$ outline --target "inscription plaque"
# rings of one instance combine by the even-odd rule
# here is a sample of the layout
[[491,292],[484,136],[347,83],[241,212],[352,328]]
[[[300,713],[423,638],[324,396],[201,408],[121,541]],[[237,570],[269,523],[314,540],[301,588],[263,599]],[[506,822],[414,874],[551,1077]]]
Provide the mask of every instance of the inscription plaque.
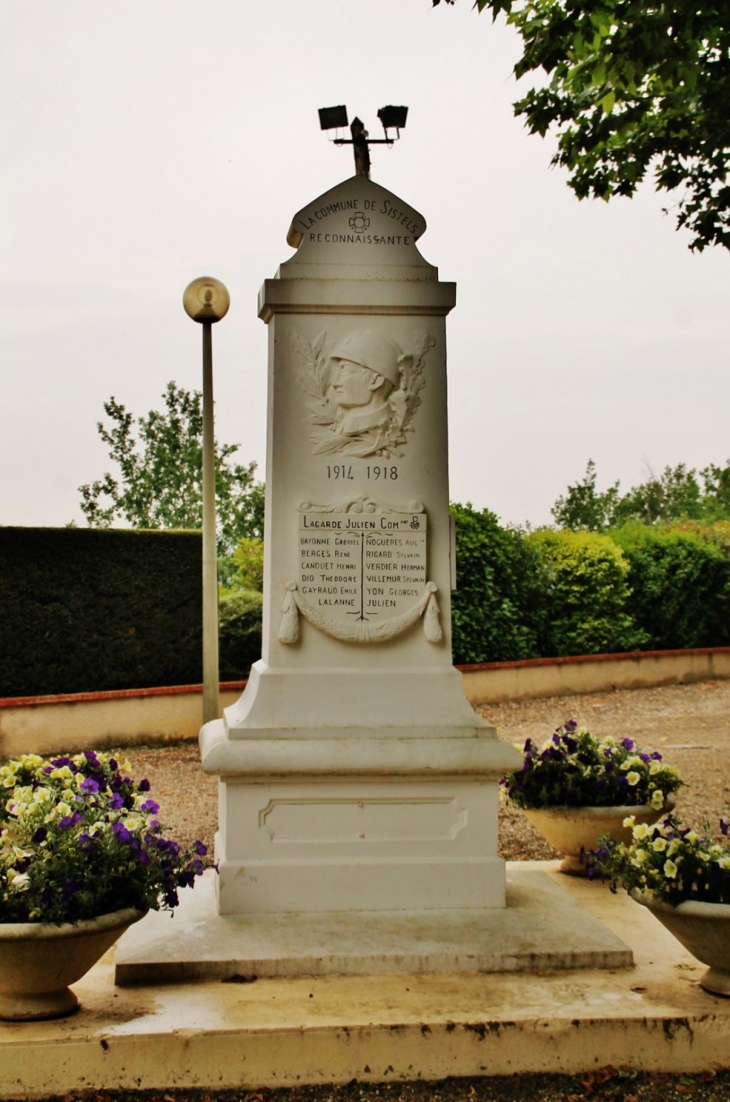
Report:
[[380,513],[364,515],[341,512],[323,513],[300,513],[299,528],[299,592],[306,603],[326,615],[327,619],[341,623],[390,620],[411,609],[423,595],[426,582],[427,523],[424,512],[404,515]]

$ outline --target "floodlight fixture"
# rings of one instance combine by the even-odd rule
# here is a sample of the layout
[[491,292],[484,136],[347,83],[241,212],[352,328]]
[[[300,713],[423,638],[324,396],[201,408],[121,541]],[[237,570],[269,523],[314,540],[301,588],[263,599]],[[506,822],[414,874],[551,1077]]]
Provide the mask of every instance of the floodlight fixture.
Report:
[[386,133],[386,139],[388,129],[394,129],[398,132],[406,126],[408,110],[408,106],[397,106],[389,105],[380,109],[377,114]]
[[326,130],[344,128],[348,126],[348,119],[346,106],[341,105],[339,106],[323,108],[318,111],[321,129]]
[[[331,140],[338,145],[352,144],[357,174],[369,178],[370,172],[369,145],[374,144],[385,144],[390,147],[400,138],[400,130],[405,128],[408,111],[408,106],[387,105],[376,112],[384,128],[385,135],[383,139],[370,138],[367,131],[359,118],[355,118],[350,126],[351,139],[337,137]],[[348,125],[347,108],[342,106],[319,109],[320,126],[322,130],[339,129]],[[395,138],[389,134],[388,130],[396,130]]]

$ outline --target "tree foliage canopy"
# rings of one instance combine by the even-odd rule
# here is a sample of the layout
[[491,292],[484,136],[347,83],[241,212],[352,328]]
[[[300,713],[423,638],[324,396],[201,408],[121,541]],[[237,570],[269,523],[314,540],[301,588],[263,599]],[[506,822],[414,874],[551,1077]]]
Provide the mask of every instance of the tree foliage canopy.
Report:
[[644,482],[621,495],[619,481],[602,492],[597,489],[597,475],[595,463],[589,459],[583,480],[568,487],[566,493],[558,498],[550,511],[559,527],[576,531],[602,531],[632,521],[653,525],[659,522],[690,520],[713,523],[730,517],[730,459],[724,468],[711,464],[698,473],[681,463],[674,467],[667,466],[659,477],[653,474]]
[[[103,405],[110,424],[97,423],[97,429],[119,471],[118,477],[108,472],[100,479],[80,487],[82,511],[90,527],[107,528],[122,520],[134,528],[161,529],[199,529],[202,525],[202,441],[203,433],[202,394],[197,391],[190,392],[170,381],[164,394],[165,412],[153,410],[138,419],[113,397]],[[241,537],[263,538],[264,486],[254,481],[255,463],[244,466],[230,461],[239,446],[216,443],[216,502],[219,555],[229,555]]]
[[514,70],[516,77],[542,70],[550,78],[541,86],[532,89],[514,105],[516,114],[524,116],[529,131],[543,136],[552,128],[558,137],[558,150],[552,162],[569,169],[569,183],[579,198],[632,196],[650,168],[654,169],[656,189],[676,193],[677,224],[694,234],[689,247],[699,250],[716,243],[730,248],[730,186],[726,180],[730,149],[730,21],[727,0],[523,0],[476,0],[477,9],[505,15],[522,37],[523,53]]

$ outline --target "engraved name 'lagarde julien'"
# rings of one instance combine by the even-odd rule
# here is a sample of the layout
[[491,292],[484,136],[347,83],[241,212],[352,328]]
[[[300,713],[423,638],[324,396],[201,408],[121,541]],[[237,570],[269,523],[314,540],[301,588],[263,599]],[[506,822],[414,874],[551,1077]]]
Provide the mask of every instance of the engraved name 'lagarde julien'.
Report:
[[315,455],[341,454],[358,457],[379,456],[385,458],[402,457],[407,441],[407,433],[413,431],[412,420],[421,403],[420,393],[425,385],[424,362],[429,349],[435,345],[435,338],[424,332],[415,332],[411,351],[405,352],[392,338],[374,331],[358,330],[338,342],[329,341],[324,330],[312,341],[294,334],[292,341],[298,361],[298,377],[307,395],[307,420],[313,427],[310,437]]

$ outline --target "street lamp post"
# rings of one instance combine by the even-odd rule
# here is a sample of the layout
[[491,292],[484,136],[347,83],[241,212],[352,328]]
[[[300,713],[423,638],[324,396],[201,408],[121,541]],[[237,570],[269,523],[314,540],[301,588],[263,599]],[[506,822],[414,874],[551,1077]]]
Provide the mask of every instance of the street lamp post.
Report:
[[230,297],[226,287],[217,279],[202,277],[191,282],[185,290],[182,302],[187,313],[193,320],[202,324],[203,332],[203,541],[202,568],[203,606],[203,724],[217,718],[219,713],[218,599],[216,536],[215,465],[212,359],[212,324],[222,319],[229,309]]

